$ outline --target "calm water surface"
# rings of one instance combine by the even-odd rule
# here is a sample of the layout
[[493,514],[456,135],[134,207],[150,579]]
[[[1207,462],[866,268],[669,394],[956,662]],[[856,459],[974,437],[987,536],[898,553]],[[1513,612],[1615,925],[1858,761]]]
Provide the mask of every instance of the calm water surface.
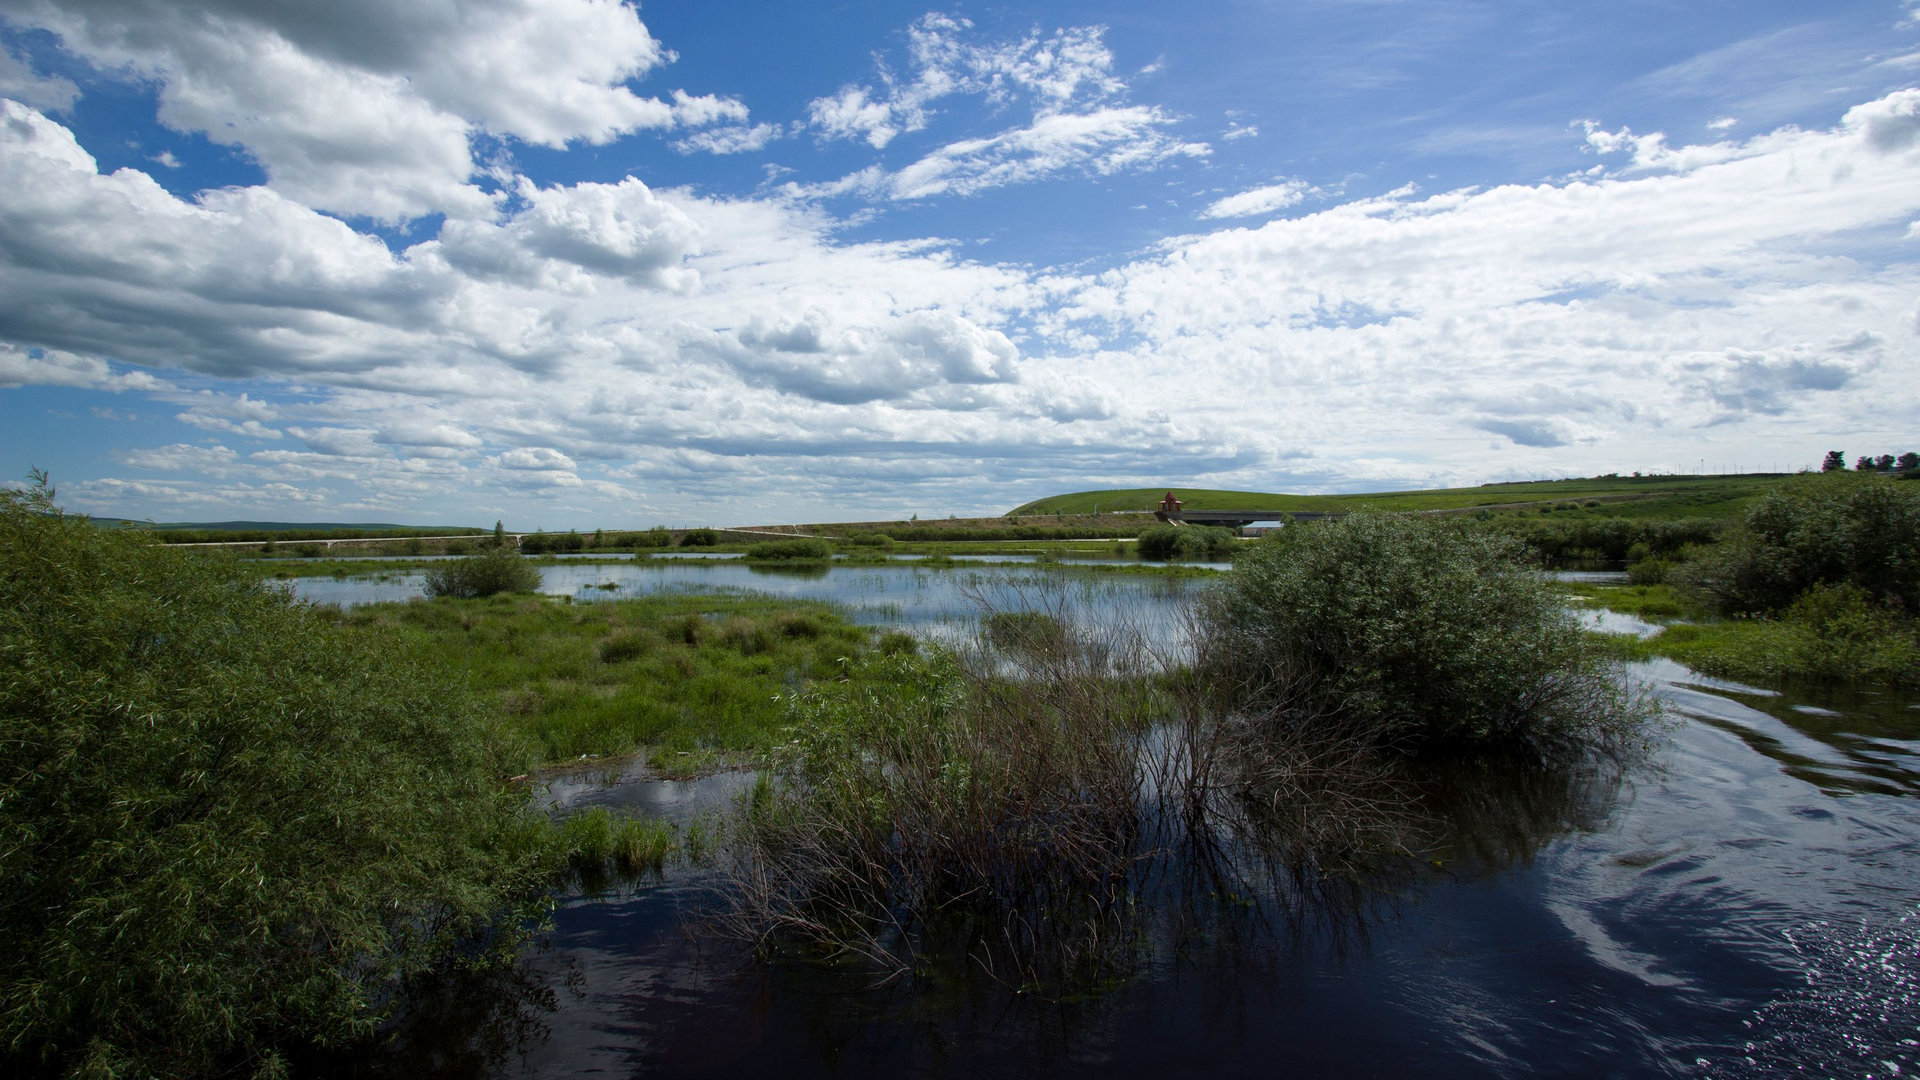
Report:
[[[551,935],[524,958],[517,992],[491,1000],[476,991],[403,1032],[399,1047],[358,1067],[364,1075],[817,1077],[1180,1076],[1906,1076],[1920,1061],[1920,700],[1887,694],[1777,694],[1702,678],[1665,661],[1635,669],[1672,708],[1674,721],[1647,759],[1626,769],[1481,777],[1460,784],[1445,838],[1427,856],[1310,890],[1279,889],[1177,946],[1143,928],[1134,977],[1088,1000],[1045,1002],[982,977],[904,979],[876,988],[865,975],[759,961],[688,916],[710,898],[710,880],[686,868],[603,896],[562,896]],[[841,567],[821,577],[752,576],[745,566],[635,566],[547,568],[549,590],[571,595],[724,585],[846,603],[869,621],[934,624],[968,617],[975,593],[1019,598],[1024,570],[961,587],[966,571]],[[733,773],[690,783],[654,780],[635,764],[568,773],[549,784],[548,797],[561,809],[614,804],[683,821],[722,807],[752,779]],[[1095,600],[1167,613],[1186,585],[1176,580],[1110,577],[1085,588]]]
[[[667,592],[687,593],[754,592],[802,600],[830,602],[846,608],[855,622],[866,625],[907,627],[931,636],[949,638],[969,634],[985,604],[999,610],[1024,609],[1040,603],[1066,604],[1086,616],[1133,625],[1155,641],[1172,646],[1179,637],[1179,601],[1205,579],[1057,571],[976,557],[981,565],[932,568],[916,566],[914,561],[791,568],[750,565],[734,559],[653,559],[610,564],[542,565],[542,592],[587,603]],[[317,602],[344,605],[406,601],[423,596],[423,573],[388,572],[349,578],[314,577],[291,580],[297,595]]]

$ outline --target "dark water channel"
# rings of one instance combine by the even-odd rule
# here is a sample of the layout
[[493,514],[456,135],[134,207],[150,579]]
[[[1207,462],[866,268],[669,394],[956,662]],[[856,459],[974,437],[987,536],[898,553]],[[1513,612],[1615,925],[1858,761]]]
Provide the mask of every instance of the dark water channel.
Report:
[[[1646,758],[1623,768],[1493,771],[1451,785],[1436,812],[1444,826],[1423,853],[1307,882],[1277,878],[1246,896],[1210,896],[1216,913],[1173,936],[1168,919],[1141,919],[1128,978],[1065,1000],[1022,992],[975,971],[929,971],[876,986],[871,973],[757,959],[694,916],[713,897],[707,872],[679,866],[658,879],[560,898],[552,932],[525,956],[516,979],[422,1007],[391,1050],[357,1066],[362,1075],[548,1077],[583,1075],[740,1077],[1069,1076],[1905,1076],[1920,1068],[1920,704],[1896,695],[1771,693],[1702,678],[1666,661],[1635,669],[1671,707],[1671,722]],[[558,807],[620,806],[685,822],[724,808],[752,779],[743,773],[672,783],[625,764],[563,775],[547,788]],[[832,578],[743,579],[762,590],[850,602],[874,621],[942,623],[970,610],[956,580],[912,584],[916,570],[853,570],[827,594],[809,591]],[[1112,578],[1098,587],[1166,611],[1179,583]],[[860,585],[860,573],[910,575]],[[711,567],[686,570],[711,587]]]

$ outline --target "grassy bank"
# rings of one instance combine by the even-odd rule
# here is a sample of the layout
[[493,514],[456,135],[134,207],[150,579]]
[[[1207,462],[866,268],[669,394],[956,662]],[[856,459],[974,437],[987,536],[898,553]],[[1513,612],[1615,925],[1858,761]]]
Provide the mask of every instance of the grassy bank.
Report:
[[1628,658],[1666,657],[1707,675],[1765,686],[1805,683],[1920,688],[1920,627],[1845,595],[1821,594],[1775,615],[1720,617],[1700,593],[1667,585],[1609,585],[1573,584],[1565,587],[1579,600],[1661,626],[1660,631],[1649,638],[1621,637],[1615,643]]

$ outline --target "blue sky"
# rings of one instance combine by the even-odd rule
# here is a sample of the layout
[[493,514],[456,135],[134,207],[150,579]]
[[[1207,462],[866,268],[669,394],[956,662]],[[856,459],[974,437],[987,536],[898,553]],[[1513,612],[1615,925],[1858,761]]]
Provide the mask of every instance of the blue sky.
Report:
[[1806,467],[1831,448],[1878,453],[1920,448],[1920,6],[1910,3],[1298,3],[945,5],[620,4],[611,0],[483,0],[446,4],[0,0],[0,448],[15,477],[46,467],[73,509],[156,519],[507,521],[515,528],[759,522],[999,512],[1042,494],[1112,485],[1378,490],[1620,471]]

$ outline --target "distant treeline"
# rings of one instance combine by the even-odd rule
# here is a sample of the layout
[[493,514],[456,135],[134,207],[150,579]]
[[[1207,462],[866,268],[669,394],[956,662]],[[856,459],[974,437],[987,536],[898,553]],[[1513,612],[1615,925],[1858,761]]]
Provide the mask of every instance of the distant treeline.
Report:
[[1625,561],[1631,557],[1670,556],[1688,545],[1715,543],[1727,524],[1713,519],[1695,518],[1661,521],[1602,518],[1559,520],[1504,516],[1495,519],[1494,528],[1512,533],[1534,550],[1544,562],[1555,563],[1576,560]]
[[210,529],[156,529],[148,532],[152,538],[166,544],[211,543],[286,542],[372,539],[403,539],[414,537],[486,535],[487,530],[472,528],[399,527],[390,529],[305,529],[295,528],[218,530]]
[[523,554],[531,555],[613,549],[617,550],[670,547],[673,543],[672,533],[664,526],[642,531],[618,531],[596,530],[588,535],[576,532],[558,533],[535,533],[522,536],[518,547]]

